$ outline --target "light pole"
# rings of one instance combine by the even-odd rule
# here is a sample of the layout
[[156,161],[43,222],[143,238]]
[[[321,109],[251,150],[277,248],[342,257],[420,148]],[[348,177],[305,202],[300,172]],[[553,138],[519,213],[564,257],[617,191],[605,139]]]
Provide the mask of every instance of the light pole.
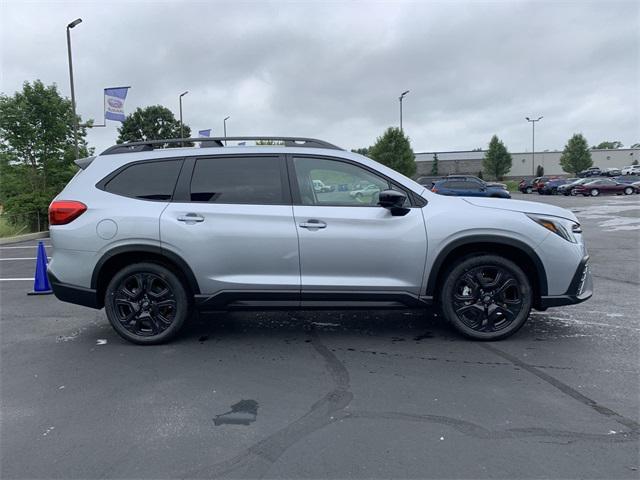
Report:
[[399,98],[400,110],[400,129],[402,133],[403,131],[403,121],[402,106],[403,98],[411,91],[407,90],[402,93]]
[[[179,105],[180,125],[180,138],[184,138],[183,128],[183,124],[182,103],[182,97],[189,93],[190,92],[186,91],[179,95]],[[182,141],[182,146],[184,146],[184,144]]]
[[75,147],[75,154],[77,160],[79,157],[78,134],[78,124],[76,112],[76,107],[74,85],[72,60],[71,43],[70,30],[82,22],[82,18],[78,18],[67,25],[66,30],[68,53],[69,72],[70,80],[71,95],[73,114],[74,139]]
[[226,130],[226,121],[232,117],[228,116],[224,118],[223,123],[224,134],[225,142],[225,146],[227,145],[226,140],[227,135]]
[[544,117],[542,116],[541,116],[536,119],[530,119],[529,117],[525,117],[528,122],[532,123],[532,175],[535,176],[535,123],[539,121]]

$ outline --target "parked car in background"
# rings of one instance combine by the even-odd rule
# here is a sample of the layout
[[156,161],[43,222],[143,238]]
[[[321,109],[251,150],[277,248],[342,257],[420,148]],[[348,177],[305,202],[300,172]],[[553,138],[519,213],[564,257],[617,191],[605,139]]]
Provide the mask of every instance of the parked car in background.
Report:
[[535,179],[531,178],[532,179],[522,179],[519,183],[518,188],[521,193],[531,194],[533,191],[533,183]]
[[578,179],[573,178],[569,179],[552,179],[548,181],[538,190],[539,194],[549,195],[553,195],[558,194],[558,188],[563,185],[570,183]]
[[500,187],[490,186],[484,186],[471,180],[466,180],[455,178],[446,178],[435,183],[431,191],[442,195],[459,196],[485,197],[500,198],[512,198],[507,190]]
[[469,175],[459,175],[455,174],[453,175],[449,175],[444,179],[458,180],[475,182],[485,187],[498,187],[507,190],[507,185],[503,183],[497,182],[487,182],[480,178],[475,176]]
[[572,194],[575,187],[582,184],[594,181],[594,178],[581,178],[573,180],[575,181],[562,185],[557,188],[557,193],[563,195],[568,196]]
[[376,194],[380,193],[380,188],[376,185],[370,184],[365,187],[360,189],[349,192],[350,197],[358,199],[364,197],[371,197]]
[[436,181],[440,180],[444,177],[440,176],[421,176],[416,179],[417,183],[430,189]]
[[602,175],[604,176],[611,177],[616,177],[622,175],[622,171],[618,168],[607,168],[602,171]]
[[532,185],[533,186],[533,190],[539,192],[537,193],[541,193],[540,191],[548,181],[557,179],[559,177],[553,176],[545,176],[541,177],[537,177],[534,181]]
[[313,187],[315,192],[318,193],[323,193],[330,192],[335,190],[335,186],[329,186],[325,184],[320,180],[313,180]]
[[588,177],[592,177],[601,176],[602,174],[602,170],[598,167],[591,167],[578,173],[578,177],[583,178]]
[[620,175],[620,176],[613,178],[618,182],[622,183],[633,184],[632,183],[640,181],[640,175]]
[[635,188],[631,185],[617,182],[611,179],[604,178],[584,183],[576,186],[573,190],[576,194],[581,194],[585,196],[595,196],[611,194],[619,195],[622,194],[629,195],[635,192]]
[[629,165],[631,166],[626,166],[621,169],[622,175],[640,175],[640,165]]

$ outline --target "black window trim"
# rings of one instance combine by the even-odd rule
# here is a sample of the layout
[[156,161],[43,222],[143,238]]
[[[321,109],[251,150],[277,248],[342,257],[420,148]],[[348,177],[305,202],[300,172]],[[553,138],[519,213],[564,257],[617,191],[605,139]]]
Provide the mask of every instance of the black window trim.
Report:
[[[192,156],[187,158],[177,183],[176,190],[173,201],[175,203],[186,203],[216,205],[251,205],[274,206],[292,206],[292,195],[287,170],[285,155],[281,153],[275,152],[273,153],[253,153],[233,154],[227,153],[219,155],[211,154],[199,156]],[[258,157],[277,158],[279,162],[283,197],[283,203],[269,203],[269,204],[250,202],[244,203],[232,202],[234,203],[214,202],[197,202],[191,200],[191,184],[196,164],[198,160],[240,158],[260,158]]]
[[[96,188],[111,194],[142,201],[159,202],[172,202],[176,192],[176,187],[185,165],[185,157],[181,156],[171,157],[147,159],[130,162],[118,168],[107,175],[95,184]],[[149,163],[168,162],[170,161],[181,161],[180,167],[171,195],[171,199],[157,199],[141,198],[136,196],[110,192],[106,188],[107,184],[117,176],[129,168],[140,164]]]
[[410,201],[410,208],[423,208],[428,202],[428,201],[408,188],[403,186],[382,173],[361,163],[346,158],[317,154],[298,154],[286,153],[286,162],[289,173],[290,190],[294,206],[312,206],[335,207],[354,207],[379,208],[375,205],[306,205],[302,203],[294,162],[294,158],[308,158],[337,161],[359,167],[374,175],[382,178],[397,189],[406,193]]

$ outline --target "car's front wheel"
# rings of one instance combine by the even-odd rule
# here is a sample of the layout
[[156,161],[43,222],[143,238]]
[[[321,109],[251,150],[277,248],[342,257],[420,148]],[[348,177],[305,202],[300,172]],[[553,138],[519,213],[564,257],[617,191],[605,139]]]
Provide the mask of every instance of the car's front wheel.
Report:
[[624,190],[624,194],[627,195],[631,195],[633,192],[634,191],[632,187],[626,187]]
[[533,191],[532,187],[527,187],[526,189],[526,193],[529,194],[531,194]]
[[445,317],[459,332],[468,337],[479,340],[498,340],[508,337],[521,328],[529,316],[533,299],[531,284],[524,272],[512,261],[496,255],[481,255],[465,258],[455,265],[448,274],[442,288],[441,305]]
[[165,342],[174,337],[180,330],[189,314],[189,301],[186,289],[179,277],[166,267],[152,263],[139,263],[127,266],[117,272],[108,284],[105,295],[105,310],[110,323],[117,333],[126,340],[139,344],[157,344]]
[[590,195],[593,197],[595,197],[599,195],[599,190],[594,188],[590,190]]

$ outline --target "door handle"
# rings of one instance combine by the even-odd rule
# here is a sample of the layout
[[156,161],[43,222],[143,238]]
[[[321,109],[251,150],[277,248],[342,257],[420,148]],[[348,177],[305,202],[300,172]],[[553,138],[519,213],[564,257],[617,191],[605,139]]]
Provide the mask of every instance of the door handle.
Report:
[[322,229],[327,227],[327,225],[325,222],[315,219],[310,219],[306,222],[301,223],[298,225],[302,228],[313,229]]
[[204,221],[204,217],[194,213],[187,213],[187,214],[177,217],[177,220],[183,222],[192,223],[198,222],[202,222]]

